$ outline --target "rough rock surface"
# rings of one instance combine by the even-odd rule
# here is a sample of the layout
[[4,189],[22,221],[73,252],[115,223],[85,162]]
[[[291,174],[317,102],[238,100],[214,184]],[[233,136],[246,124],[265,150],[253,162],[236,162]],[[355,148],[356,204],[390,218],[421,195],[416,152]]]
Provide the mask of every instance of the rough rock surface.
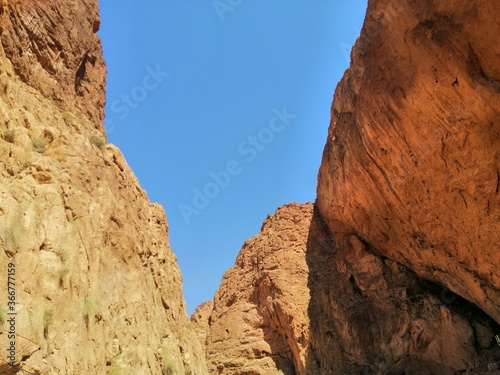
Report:
[[454,1],[371,0],[361,36],[352,51],[352,64],[337,88],[332,109],[332,120],[319,174],[317,202],[320,213],[337,242],[345,245],[353,232],[381,254],[407,266],[422,277],[445,286],[478,306],[500,323],[500,38],[500,26],[496,15],[500,13],[500,2],[493,0],[475,0],[459,5]]
[[[293,374],[296,368],[298,373],[304,373],[309,337],[309,320],[307,312],[309,297],[307,284],[308,274],[305,253],[309,227],[311,220],[313,205],[290,204],[277,209],[275,214],[266,219],[259,234],[245,242],[233,267],[225,273],[220,287],[214,299],[212,311],[208,310],[210,331],[206,339],[208,366],[211,374]],[[191,319],[200,329],[204,325],[196,323],[208,320],[200,317],[201,309]]]
[[[105,69],[98,36],[99,18],[96,0],[68,1],[0,1],[0,265],[0,285],[7,285],[7,263],[15,264],[17,356],[16,365],[27,373],[50,374],[205,374],[204,356],[187,317],[181,287],[181,275],[169,244],[165,212],[159,205],[150,203],[118,149],[105,143],[103,116]],[[7,292],[2,286],[0,298],[0,347],[7,348],[7,332],[11,326],[6,323]],[[0,373],[13,370],[6,364],[6,355],[2,349]]]
[[[500,58],[499,24],[495,17],[500,11],[500,2],[477,0],[459,4],[455,1],[374,0],[369,2],[365,24],[351,55],[351,65],[336,90],[329,133],[319,174],[317,197],[318,220],[328,231],[323,237],[334,239],[329,251],[322,248],[317,236],[311,235],[307,251],[310,268],[311,312],[316,315],[311,333],[314,349],[324,373],[338,373],[339,364],[356,374],[355,366],[364,366],[365,371],[428,373],[450,373],[471,369],[482,370],[492,351],[491,332],[498,332],[500,320]],[[449,295],[444,286],[461,297],[447,305]],[[335,280],[339,286],[329,292],[325,289]],[[329,344],[327,329],[332,330]]]
[[210,316],[213,310],[213,301],[208,301],[199,305],[193,313],[191,317],[192,326],[199,342],[203,350],[204,357],[206,357],[206,352],[207,346],[206,344],[207,340],[207,336],[209,332]]
[[291,204],[282,207],[266,219],[259,234],[246,242],[238,256],[234,267],[227,271],[213,301],[200,305],[191,318],[200,341],[205,346],[210,374],[284,374],[288,375],[301,374],[319,375],[326,374],[451,374],[466,370],[471,374],[485,374],[487,367],[500,353],[495,351],[493,335],[499,327],[486,313],[448,290],[420,277],[402,264],[377,254],[354,234],[350,236],[346,246],[339,246],[331,237],[327,227],[312,204]]
[[[205,355],[212,374],[320,374],[484,374],[488,363],[498,355],[492,336],[500,331],[500,166],[500,80],[499,1],[491,0],[454,1],[370,0],[364,27],[352,53],[352,63],[338,87],[332,109],[332,120],[319,174],[317,206],[292,204],[280,208],[266,219],[259,234],[245,243],[233,267],[226,273],[213,302],[200,306],[189,323],[186,317],[179,269],[169,245],[165,212],[160,206],[150,203],[118,149],[105,143],[103,124],[105,69],[98,37],[99,19],[96,0],[0,1],[0,265],[0,284],[7,285],[7,263],[16,264],[16,366],[34,374],[206,374]],[[0,296],[0,347],[7,348],[6,293]],[[0,360],[0,374],[10,370],[3,355]]]
[[363,242],[354,234],[350,235],[345,245],[332,240],[326,224],[316,210],[312,220],[307,248],[307,260],[309,275],[310,304],[308,308],[310,320],[310,351],[312,355],[307,374],[398,374],[416,375],[423,374],[483,374],[487,372],[487,364],[495,360],[500,360],[500,353],[493,340],[494,332],[499,333],[499,325],[476,306],[449,291],[419,276],[402,264],[380,255],[368,244]]
[[[499,1],[491,0],[456,1],[370,0],[364,27],[351,55],[353,61],[336,90],[330,127],[318,178],[317,200],[312,218],[307,212],[308,236],[304,251],[290,252],[296,242],[304,249],[305,220],[279,219],[281,210],[288,212],[299,207],[283,207],[264,224],[262,232],[244,245],[233,268],[226,273],[209,318],[200,319],[209,330],[206,342],[210,373],[215,374],[352,374],[487,374],[487,363],[500,360],[500,351],[493,341],[493,333],[500,333],[500,46]],[[291,242],[275,240],[293,233],[301,233]]]

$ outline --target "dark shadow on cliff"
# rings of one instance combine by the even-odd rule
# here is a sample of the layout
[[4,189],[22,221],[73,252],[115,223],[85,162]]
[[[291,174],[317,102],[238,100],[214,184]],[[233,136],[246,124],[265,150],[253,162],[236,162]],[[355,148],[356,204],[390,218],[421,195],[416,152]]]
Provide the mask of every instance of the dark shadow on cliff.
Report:
[[347,296],[351,294],[350,298],[353,303],[359,302],[354,294],[348,292],[345,288],[348,287],[338,271],[336,264],[336,247],[315,207],[308,239],[306,258],[309,269],[309,277],[308,284],[310,291],[310,300],[308,312],[311,321],[310,330],[310,345],[306,365],[308,374],[325,374],[370,374],[370,365],[346,366],[347,360],[340,335],[342,331],[343,322],[336,321],[334,317],[335,311],[342,307],[336,302],[342,295]]
[[463,371],[473,374],[483,374],[488,363],[496,359],[500,352],[493,339],[493,333],[500,333],[499,325],[475,305],[451,293],[441,286],[420,278],[407,268],[378,254],[354,234],[343,228],[345,235],[336,241],[332,240],[316,208],[315,209],[308,240],[306,259],[309,269],[309,285],[311,297],[308,311],[311,321],[310,330],[311,342],[307,360],[307,374],[337,374],[341,375],[358,374],[453,374]]

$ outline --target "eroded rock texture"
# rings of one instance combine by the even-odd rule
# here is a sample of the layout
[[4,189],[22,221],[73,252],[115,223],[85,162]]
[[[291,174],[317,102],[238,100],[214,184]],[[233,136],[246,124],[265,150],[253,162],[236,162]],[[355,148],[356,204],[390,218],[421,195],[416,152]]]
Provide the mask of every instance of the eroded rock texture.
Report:
[[[500,319],[500,202],[499,187],[500,165],[500,50],[498,14],[500,5],[497,1],[473,1],[458,4],[454,1],[379,1],[370,1],[362,33],[352,52],[352,63],[336,90],[328,137],[319,174],[317,199],[318,217],[333,244],[323,251],[316,236],[311,235],[307,255],[310,266],[312,311],[322,315],[314,320],[312,339],[324,373],[355,373],[360,370],[387,373],[451,373],[473,369],[482,371],[488,356],[482,349],[494,350],[490,332],[497,330]],[[444,286],[465,299],[446,304],[441,296]],[[318,263],[313,254],[323,254],[325,262]],[[339,286],[331,291],[325,289],[335,280]],[[327,345],[329,326],[331,337]]]
[[[220,288],[216,294],[212,309],[207,311],[210,315],[208,319],[209,333],[206,339],[208,365],[211,374],[282,374],[305,373],[305,369],[309,342],[309,318],[307,312],[309,301],[309,294],[307,285],[308,271],[305,255],[308,232],[313,208],[312,204],[303,205],[291,204],[277,209],[276,213],[265,220],[260,233],[246,242],[241,250],[233,267],[225,273]],[[195,313],[192,319],[197,326],[203,328],[197,322],[207,321]]]
[[336,243],[318,212],[312,205],[291,204],[282,207],[266,219],[259,234],[246,242],[239,254],[234,267],[227,271],[213,302],[200,305],[191,318],[200,341],[205,347],[210,374],[308,374],[312,375],[329,374],[454,374],[467,371],[471,374],[485,374],[489,363],[496,361],[500,353],[495,347],[493,336],[500,326],[481,309],[446,289],[419,276],[406,266],[379,254],[355,234],[350,235],[346,244]]
[[419,275],[447,287],[480,307],[496,320],[500,322],[500,260],[499,251],[500,229],[500,70],[500,25],[496,19],[500,6],[499,1],[470,1],[459,6],[456,1],[380,1],[371,1],[362,33],[352,52],[352,64],[337,88],[332,110],[332,120],[319,176],[317,201],[320,213],[337,242],[346,245],[352,232],[380,253],[409,267]]
[[480,309],[444,288],[421,277],[401,263],[379,255],[377,251],[354,234],[349,235],[345,244],[336,243],[331,237],[326,224],[316,211],[312,221],[307,248],[307,262],[310,276],[308,285],[311,297],[309,308],[312,366],[308,370],[307,374],[405,374],[409,375],[426,374],[455,374],[459,373],[480,374],[487,372],[487,365],[500,357],[500,350],[496,349],[493,338],[494,332],[498,332],[498,324]]
[[[181,275],[169,244],[165,212],[159,205],[150,203],[118,149],[105,143],[103,116],[105,69],[98,36],[99,18],[96,0],[68,1],[5,1],[0,1],[0,227],[0,285],[7,285],[7,263],[15,263],[17,310],[16,322],[17,338],[16,365],[27,373],[58,374],[206,374],[203,355],[186,315],[181,286]],[[2,322],[0,333],[1,348],[7,348],[6,291],[2,286],[0,298]],[[0,373],[13,370],[6,363],[6,355],[2,349]]]
[[[352,52],[352,63],[336,90],[328,136],[318,179],[317,200],[312,218],[308,210],[308,239],[304,246],[305,221],[279,218],[280,208],[261,233],[244,246],[234,267],[226,273],[207,322],[209,333],[206,341],[211,373],[216,374],[349,374],[485,374],[489,363],[500,360],[500,352],[492,337],[500,331],[500,115],[500,25],[496,18],[500,11],[500,3],[494,0],[454,1],[370,0],[362,33]],[[301,233],[291,242],[274,240],[292,233]],[[305,251],[290,251],[297,242]]]

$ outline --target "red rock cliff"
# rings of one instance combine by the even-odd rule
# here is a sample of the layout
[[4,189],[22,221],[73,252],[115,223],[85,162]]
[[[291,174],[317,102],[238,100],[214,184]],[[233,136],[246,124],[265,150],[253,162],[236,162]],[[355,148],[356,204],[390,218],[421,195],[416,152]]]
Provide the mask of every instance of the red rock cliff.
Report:
[[[312,342],[323,373],[337,373],[339,365],[354,373],[359,370],[416,373],[453,373],[457,371],[484,371],[485,365],[495,354],[492,331],[499,333],[500,311],[500,57],[499,24],[496,20],[500,5],[497,1],[472,1],[458,5],[455,1],[374,1],[369,2],[365,24],[351,55],[352,63],[336,90],[327,142],[319,174],[317,196],[317,221],[325,234],[318,237],[311,235],[308,251],[309,264],[318,271],[310,271],[312,311],[323,318],[312,320]],[[326,268],[314,258],[321,254],[328,259]],[[334,280],[340,285],[333,293],[325,290]],[[325,246],[322,236],[333,241],[331,246]],[[332,358],[331,352],[338,352],[338,358]]]
[[370,2],[364,27],[352,53],[352,64],[337,88],[332,109],[332,119],[319,175],[317,203],[320,214],[338,243],[347,247],[349,235],[355,234],[380,254],[406,265],[420,276],[441,284],[479,306],[496,320],[500,321],[500,43],[499,37],[500,25],[496,19],[500,6],[499,1],[470,1],[459,6],[455,1],[396,1],[380,0]]

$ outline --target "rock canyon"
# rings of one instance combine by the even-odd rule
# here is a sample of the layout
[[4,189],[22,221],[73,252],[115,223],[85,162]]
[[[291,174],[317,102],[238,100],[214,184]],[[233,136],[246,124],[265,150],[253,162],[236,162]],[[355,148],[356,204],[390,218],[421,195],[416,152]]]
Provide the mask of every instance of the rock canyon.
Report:
[[[260,232],[244,243],[233,266],[225,274],[213,300],[200,305],[189,320],[182,291],[182,276],[170,245],[166,215],[161,205],[151,203],[118,148],[106,142],[104,119],[106,68],[98,35],[100,20],[97,0],[0,0],[0,247],[2,295],[0,299],[0,374],[102,374],[341,375],[500,374],[493,364],[500,361],[500,348],[494,337],[500,333],[500,39],[500,1],[474,0],[465,3],[454,0],[370,0],[361,34],[353,47],[350,66],[336,88],[314,203],[283,205],[265,219]],[[15,279],[16,356],[8,361],[9,337],[8,288],[10,268]]]

